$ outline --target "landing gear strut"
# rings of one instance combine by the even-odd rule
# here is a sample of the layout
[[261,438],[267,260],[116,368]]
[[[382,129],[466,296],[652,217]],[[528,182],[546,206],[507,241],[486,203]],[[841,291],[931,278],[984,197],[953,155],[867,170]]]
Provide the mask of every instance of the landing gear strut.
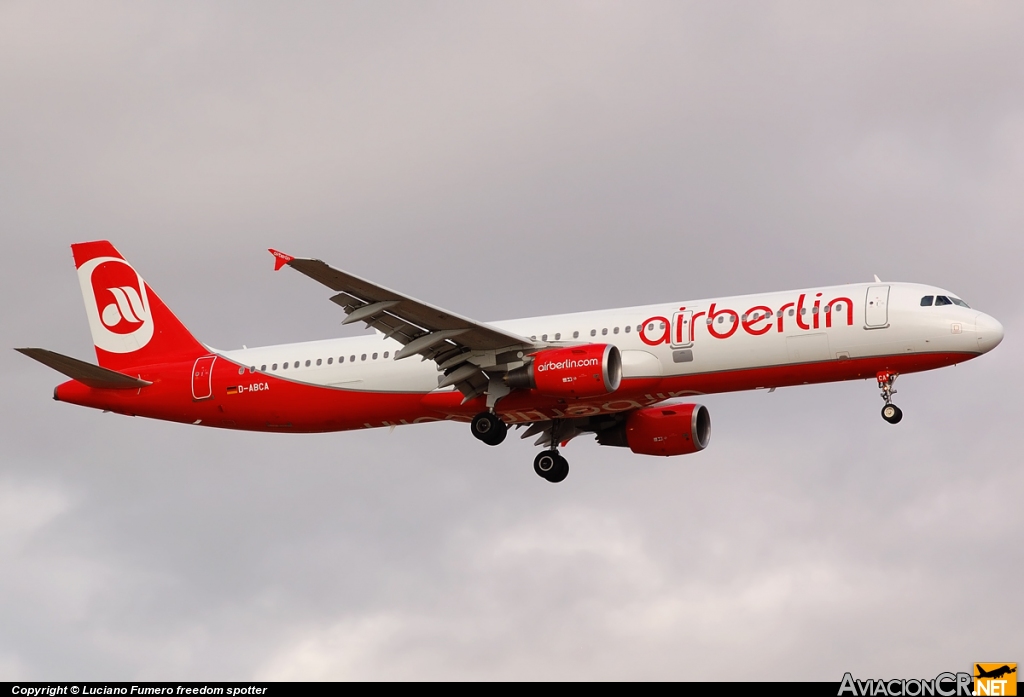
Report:
[[890,424],[897,424],[902,420],[903,414],[901,409],[895,405],[891,403],[892,395],[896,394],[896,390],[892,388],[899,374],[894,372],[886,371],[882,371],[877,374],[878,385],[881,391],[881,396],[886,403],[881,412],[882,418]]
[[559,454],[557,450],[545,450],[538,454],[534,461],[534,468],[536,473],[543,478],[550,482],[555,483],[561,482],[567,477],[569,470],[569,466],[567,460]]
[[471,429],[473,434],[476,438],[489,445],[494,446],[498,445],[503,442],[507,434],[507,427],[505,423],[492,412],[481,412],[474,417],[471,424]]

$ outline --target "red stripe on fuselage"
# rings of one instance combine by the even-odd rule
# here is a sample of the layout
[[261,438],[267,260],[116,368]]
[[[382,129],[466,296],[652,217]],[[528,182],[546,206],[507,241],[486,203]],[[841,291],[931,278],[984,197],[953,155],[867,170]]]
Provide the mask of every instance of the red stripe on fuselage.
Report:
[[[215,427],[274,432],[324,432],[448,420],[466,421],[485,408],[483,396],[462,405],[462,393],[449,391],[424,393],[364,392],[297,382],[258,372],[238,374],[238,366],[222,358],[216,364],[232,368],[213,372],[213,397],[197,401],[192,398],[192,363],[153,366],[132,372],[154,384],[138,390],[101,390],[71,380],[57,387],[54,396],[61,401],[131,415]],[[825,361],[675,376],[625,379],[615,393],[594,399],[566,400],[541,396],[532,391],[516,391],[498,402],[498,411],[507,422],[525,422],[627,411],[676,397],[871,378],[882,370],[903,373],[921,372],[966,361],[979,355],[971,353],[927,353]]]

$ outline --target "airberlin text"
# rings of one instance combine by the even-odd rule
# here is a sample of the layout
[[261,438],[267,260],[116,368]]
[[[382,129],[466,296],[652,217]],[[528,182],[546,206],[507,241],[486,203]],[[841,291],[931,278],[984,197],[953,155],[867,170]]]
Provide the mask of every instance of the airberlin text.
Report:
[[941,673],[933,679],[893,679],[889,680],[875,679],[860,680],[855,678],[848,672],[843,676],[837,697],[848,695],[852,697],[924,697],[968,697],[972,695],[972,677],[970,673],[962,672],[955,673],[949,672]]
[[596,358],[586,358],[578,360],[569,359],[557,362],[549,361],[545,363],[540,363],[536,369],[539,372],[544,372],[548,370],[560,370],[584,367],[598,366],[601,362]]
[[718,307],[717,303],[711,303],[708,309],[694,312],[683,307],[674,313],[671,322],[666,316],[656,316],[646,319],[640,329],[640,339],[650,347],[665,344],[676,346],[686,346],[694,342],[699,318],[703,317],[708,334],[717,339],[727,339],[737,333],[740,327],[749,335],[758,336],[768,333],[774,328],[779,333],[795,330],[793,326],[787,326],[787,320],[799,330],[821,329],[821,316],[824,315],[824,328],[832,328],[833,315],[839,315],[835,322],[840,323],[844,320],[849,327],[853,325],[853,302],[847,297],[834,298],[822,303],[822,293],[816,293],[812,304],[807,304],[807,294],[800,294],[796,301],[784,304],[776,310],[764,305],[751,307],[741,314],[732,309]]

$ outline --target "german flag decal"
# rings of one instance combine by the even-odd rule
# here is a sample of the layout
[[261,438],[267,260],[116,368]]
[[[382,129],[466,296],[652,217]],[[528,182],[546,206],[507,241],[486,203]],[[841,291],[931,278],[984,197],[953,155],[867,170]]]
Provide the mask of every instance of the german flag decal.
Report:
[[227,389],[227,394],[230,395],[238,394],[239,390],[240,389],[236,386],[228,386]]

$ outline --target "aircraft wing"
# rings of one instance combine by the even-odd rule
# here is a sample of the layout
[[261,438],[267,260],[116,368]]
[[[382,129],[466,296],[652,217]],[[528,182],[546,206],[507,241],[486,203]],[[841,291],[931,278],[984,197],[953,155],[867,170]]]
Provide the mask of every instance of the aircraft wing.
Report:
[[521,364],[521,352],[533,351],[547,345],[437,307],[332,267],[320,260],[293,257],[271,249],[275,259],[275,271],[287,265],[337,292],[331,299],[348,315],[342,324],[362,322],[405,345],[394,358],[401,359],[416,355],[435,361],[440,369],[447,372],[439,387],[455,385],[470,399],[486,391],[489,378],[483,371],[488,370],[499,373]]

